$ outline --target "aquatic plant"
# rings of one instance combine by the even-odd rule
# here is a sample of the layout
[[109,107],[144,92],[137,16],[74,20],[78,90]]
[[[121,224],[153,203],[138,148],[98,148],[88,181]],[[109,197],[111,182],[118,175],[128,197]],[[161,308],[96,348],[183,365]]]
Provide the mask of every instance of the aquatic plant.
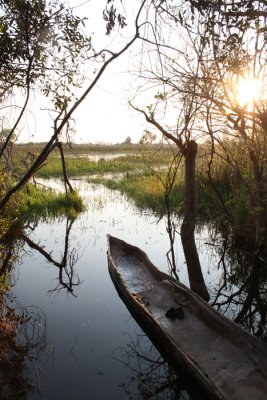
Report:
[[26,218],[53,217],[61,215],[67,215],[68,217],[75,218],[80,211],[81,213],[84,209],[84,205],[81,198],[76,191],[68,194],[62,193],[57,193],[51,189],[37,187],[34,185],[27,185],[27,201],[25,201],[21,214]]

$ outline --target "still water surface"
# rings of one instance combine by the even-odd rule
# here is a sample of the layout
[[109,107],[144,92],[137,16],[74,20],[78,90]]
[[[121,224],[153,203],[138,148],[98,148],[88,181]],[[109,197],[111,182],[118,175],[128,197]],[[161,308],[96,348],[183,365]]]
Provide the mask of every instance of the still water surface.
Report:
[[[168,271],[166,256],[169,246],[164,220],[160,221],[150,213],[142,213],[117,192],[112,192],[101,186],[94,186],[80,180],[76,180],[71,183],[76,187],[84,198],[88,209],[72,223],[63,218],[40,222],[26,232],[30,240],[23,247],[20,260],[17,264],[15,273],[16,281],[13,291],[19,303],[41,314],[43,319],[39,324],[39,329],[44,332],[43,348],[38,359],[29,364],[26,375],[34,387],[26,399],[72,400],[101,399],[190,399],[183,387],[178,395],[177,383],[167,364],[163,363],[154,347],[133,319],[117,294],[109,275],[106,256],[107,246],[106,234],[110,233],[142,248],[156,265],[163,270]],[[203,228],[198,236],[197,243],[201,248],[200,255],[205,279],[210,287],[217,278],[216,258],[211,258],[208,230]],[[182,281],[187,283],[183,254],[180,245],[176,250],[180,269],[179,274]],[[50,182],[56,187],[61,186],[58,181]],[[33,243],[42,249],[37,251]],[[65,262],[66,268],[60,265]]]

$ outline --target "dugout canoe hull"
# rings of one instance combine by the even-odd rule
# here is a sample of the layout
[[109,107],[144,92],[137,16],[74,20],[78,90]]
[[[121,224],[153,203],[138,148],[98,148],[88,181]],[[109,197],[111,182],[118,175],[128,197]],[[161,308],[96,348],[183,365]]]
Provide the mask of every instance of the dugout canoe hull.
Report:
[[[144,330],[162,354],[175,367],[180,371],[184,371],[209,399],[232,400],[267,400],[267,345],[262,341],[246,332],[227,318],[220,314],[196,294],[173,278],[156,268],[142,250],[108,234],[108,262],[110,275],[119,294],[139,324]],[[182,309],[184,313],[184,318],[168,318],[165,312],[172,307]]]

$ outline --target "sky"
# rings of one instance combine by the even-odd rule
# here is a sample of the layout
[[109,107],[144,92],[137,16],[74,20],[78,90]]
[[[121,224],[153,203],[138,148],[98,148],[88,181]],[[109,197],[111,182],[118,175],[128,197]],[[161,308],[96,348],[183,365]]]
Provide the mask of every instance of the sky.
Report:
[[[81,105],[74,115],[75,143],[122,143],[129,135],[133,143],[137,143],[140,139],[146,126],[143,116],[134,110],[128,105],[128,101],[134,96],[136,90],[135,85],[135,79],[129,72],[135,62],[138,46],[137,45],[109,66],[97,85]],[[49,105],[46,100],[35,94],[31,96],[26,117],[20,125],[19,133],[19,142],[35,141],[36,142],[48,140],[51,136],[53,123],[53,113],[48,111]],[[100,48],[110,41],[112,46],[123,39],[118,36],[112,38],[105,36],[105,23],[102,18],[102,12],[107,0],[70,0],[65,3],[75,7],[75,13],[89,18],[85,29],[89,34],[93,33],[92,37],[94,46]],[[131,25],[121,32],[125,39],[129,37],[133,31]],[[128,18],[129,22],[135,10],[129,10]],[[143,99],[143,105],[147,101]]]
[[[140,140],[145,129],[151,129],[144,120],[144,116],[131,108],[128,103],[133,97],[135,106],[144,109],[153,102],[157,89],[143,90],[142,94],[135,97],[137,90],[141,85],[140,80],[136,78],[140,57],[141,42],[136,42],[126,53],[109,65],[97,84],[86,99],[73,114],[75,135],[72,140],[77,143],[123,143],[127,137],[131,137],[132,142],[136,143]],[[105,24],[102,13],[108,0],[63,0],[66,5],[74,8],[74,12],[80,16],[88,18],[85,29],[86,33],[92,37],[94,48],[99,51],[105,47],[118,50],[127,39],[131,38],[134,30],[133,23],[140,1],[132,0],[126,0],[122,3],[127,6],[126,14],[128,26],[118,33],[110,36],[105,36]],[[18,129],[20,142],[43,142],[48,141],[53,133],[53,121],[56,115],[51,111],[51,105],[46,100],[35,93],[31,96],[26,114]],[[18,105],[22,105],[24,99],[17,94],[13,99],[12,114],[2,109],[10,126],[3,126],[11,128],[16,115],[20,110]],[[251,81],[250,88],[246,80],[240,97],[247,102],[247,93],[251,94],[259,85],[255,85],[255,80]],[[177,112],[173,113],[174,109],[170,108],[167,116],[170,126],[175,126],[176,122]],[[178,37],[179,43],[183,43],[179,31],[175,37],[171,31],[171,38],[176,46]],[[130,72],[135,70],[135,76]],[[118,0],[116,4],[123,4]],[[88,79],[92,78],[89,73]]]

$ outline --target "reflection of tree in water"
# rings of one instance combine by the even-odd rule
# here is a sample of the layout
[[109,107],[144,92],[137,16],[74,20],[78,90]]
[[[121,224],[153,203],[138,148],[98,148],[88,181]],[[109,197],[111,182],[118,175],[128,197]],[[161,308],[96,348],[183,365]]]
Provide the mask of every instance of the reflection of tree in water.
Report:
[[27,243],[29,247],[37,251],[41,254],[52,264],[58,268],[59,273],[58,278],[59,282],[57,286],[49,292],[53,292],[65,289],[74,295],[74,287],[80,285],[80,280],[75,270],[75,265],[79,259],[79,256],[76,248],[70,249],[70,234],[74,219],[67,218],[66,223],[64,245],[63,253],[61,261],[57,261],[52,256],[52,252],[48,252],[41,244],[33,242],[27,235],[24,234],[20,236],[26,244]]
[[40,309],[32,307],[27,309],[13,299],[11,291],[12,285],[12,269],[15,262],[19,257],[19,253],[23,243],[19,237],[24,228],[21,223],[12,227],[0,241],[0,347],[0,398],[4,400],[9,399],[25,399],[32,389],[32,384],[26,376],[26,363],[30,361],[32,366],[34,362],[44,350],[46,346],[46,322],[45,317]]
[[138,334],[133,338],[128,335],[129,340],[126,346],[117,348],[111,357],[116,360],[129,370],[130,376],[120,386],[129,398],[133,400],[161,399],[168,400],[189,400],[190,398],[185,389],[180,378],[171,368],[168,363],[164,361],[154,346],[150,343],[145,334]]
[[0,399],[7,400],[24,399],[26,395],[30,393],[33,387],[32,383],[26,377],[26,363],[30,361],[32,368],[34,360],[38,359],[46,347],[46,322],[45,317],[40,309],[32,307],[26,308],[22,306],[17,302],[10,300],[7,291],[0,293]]
[[24,399],[26,394],[30,392],[33,388],[33,384],[26,375],[27,371],[26,365],[30,366],[34,369],[34,360],[37,360],[46,348],[46,325],[44,316],[39,309],[21,307],[18,312],[16,303],[16,309],[6,306],[3,313],[3,305],[1,310],[0,357],[0,399]]
[[242,326],[253,334],[267,341],[267,329],[266,325],[267,305],[267,258],[266,249],[263,247],[255,251],[247,245],[242,247],[231,237],[226,238],[216,242],[216,249],[220,257],[219,266],[222,270],[221,278],[218,286],[215,290],[215,296],[212,303],[214,307]]
[[16,260],[18,260],[21,249],[25,243],[31,248],[37,251],[41,254],[50,262],[58,268],[59,272],[59,283],[53,291],[65,289],[73,294],[73,287],[79,285],[80,281],[75,271],[75,265],[78,259],[77,249],[70,249],[69,240],[70,233],[74,220],[67,219],[63,253],[61,260],[57,262],[52,256],[52,252],[46,251],[40,243],[34,243],[24,231],[33,232],[38,225],[35,223],[26,224],[19,223],[13,226],[7,234],[0,241],[1,254],[0,257],[0,400],[23,399],[27,397],[33,388],[33,384],[28,377],[27,368],[32,368],[36,369],[37,384],[38,382],[38,371],[34,364],[34,360],[39,359],[46,347],[46,322],[45,317],[40,309],[36,307],[24,307],[14,300],[9,293],[12,285],[12,268]]

